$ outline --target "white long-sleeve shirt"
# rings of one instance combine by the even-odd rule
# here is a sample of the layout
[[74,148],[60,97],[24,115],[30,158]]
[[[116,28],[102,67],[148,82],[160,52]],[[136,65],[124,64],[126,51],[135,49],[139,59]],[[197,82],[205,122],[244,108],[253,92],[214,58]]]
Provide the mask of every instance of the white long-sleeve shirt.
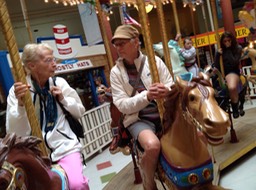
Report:
[[[71,129],[67,120],[66,120],[62,110],[56,101],[57,107],[57,117],[55,126],[52,131],[48,131],[46,134],[42,128],[42,135],[44,139],[45,143],[51,151],[50,157],[53,162],[57,161],[67,155],[71,153],[80,151],[82,147],[76,136]],[[7,134],[13,132],[21,136],[26,136],[31,135],[31,129],[27,115],[26,111],[25,106],[19,106],[18,101],[15,96],[14,91],[13,85],[9,91],[7,99],[6,127]],[[76,118],[80,118],[85,113],[85,109],[77,93],[74,89],[70,87],[66,80],[60,77],[56,77],[56,85],[60,87],[62,91],[64,98],[61,102],[66,109]],[[32,84],[31,75],[26,77],[28,84],[32,85],[30,90],[35,91]],[[50,87],[54,85],[52,80],[53,79],[49,78]],[[31,92],[32,99],[35,93]],[[42,125],[45,126],[45,118]]]
[[[116,64],[111,70],[110,78],[112,95],[113,97],[113,102],[118,109],[125,115],[124,122],[124,126],[126,127],[140,119],[138,116],[139,111],[146,107],[149,103],[147,96],[147,92],[146,90],[136,94],[136,96],[130,97],[132,93],[133,89],[129,82],[129,77],[123,62],[123,58],[119,58],[116,62]],[[156,56],[156,64],[160,80],[166,87],[170,88],[173,83],[173,80],[168,69],[165,64],[160,58]],[[147,57],[141,74],[141,79],[146,89],[150,89],[149,88],[152,83],[152,80],[149,66]],[[140,56],[134,60],[135,65],[138,71],[141,65],[141,61],[144,55],[140,52]]]

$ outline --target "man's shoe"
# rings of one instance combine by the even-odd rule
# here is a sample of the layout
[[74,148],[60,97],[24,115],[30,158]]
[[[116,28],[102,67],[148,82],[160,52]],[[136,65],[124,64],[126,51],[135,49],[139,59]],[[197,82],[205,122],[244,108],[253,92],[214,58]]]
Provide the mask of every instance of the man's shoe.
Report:
[[112,141],[109,147],[109,150],[111,154],[115,154],[120,151],[120,147],[118,147],[118,143],[119,139],[118,137],[120,136],[114,136],[112,139]]

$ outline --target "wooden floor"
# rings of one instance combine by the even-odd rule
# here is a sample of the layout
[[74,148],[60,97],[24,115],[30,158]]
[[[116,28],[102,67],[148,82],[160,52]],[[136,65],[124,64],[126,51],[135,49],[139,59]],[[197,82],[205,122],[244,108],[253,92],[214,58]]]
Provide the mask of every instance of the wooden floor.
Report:
[[[231,135],[229,131],[225,137],[225,141],[222,145],[215,147],[209,147],[209,151],[213,154],[215,159],[214,170],[214,180],[213,184],[218,185],[221,171],[234,162],[254,148],[256,147],[256,108],[246,110],[246,115],[237,119],[233,119],[233,125],[235,130],[235,134],[238,140],[238,143],[230,143]],[[134,178],[135,180],[134,174],[133,163],[131,162],[123,169],[119,173],[113,177],[109,183],[105,186],[104,190],[111,190],[115,189],[124,190],[143,190],[142,184],[134,185]],[[161,183],[157,180],[157,185],[159,190],[163,190]]]
[[230,142],[231,138],[231,134],[229,133],[225,136],[225,140],[224,144],[221,145],[213,148],[215,160],[216,160],[215,167],[215,172],[214,185],[218,184],[220,175],[220,172],[228,166],[240,158],[251,150],[256,147],[256,108],[246,110],[246,115],[237,119],[233,119],[233,123],[236,135],[238,142],[236,143],[232,143]]

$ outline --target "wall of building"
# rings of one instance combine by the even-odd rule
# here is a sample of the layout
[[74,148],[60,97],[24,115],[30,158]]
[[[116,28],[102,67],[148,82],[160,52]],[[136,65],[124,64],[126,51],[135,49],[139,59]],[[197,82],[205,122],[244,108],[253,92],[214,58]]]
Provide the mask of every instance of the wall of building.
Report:
[[[80,17],[77,6],[68,6],[66,7],[61,4],[57,5],[53,2],[45,4],[43,0],[26,0],[27,10],[30,26],[33,36],[33,41],[36,42],[37,37],[48,36],[53,36],[52,27],[57,24],[65,24],[68,28],[69,35],[81,35],[85,42],[86,41],[82,26]],[[16,0],[8,0],[6,2],[15,34],[16,40],[19,48],[22,48],[25,44],[29,42],[29,36],[24,21],[20,2]],[[190,9],[188,7],[184,8],[182,3],[180,2],[175,5],[177,5],[178,15],[181,33],[184,35],[190,35],[193,31]],[[167,36],[171,39],[175,37],[176,31],[172,7],[170,3],[163,6],[167,32]],[[148,14],[150,21],[151,31],[153,43],[161,42],[161,39],[158,28],[159,28],[159,23],[156,10],[154,9]],[[202,10],[200,6],[196,6],[195,25],[197,35],[198,34],[203,33],[207,31],[202,14]],[[114,14],[110,16],[110,24],[113,31],[117,26],[121,24],[119,9],[117,6],[112,8]],[[127,11],[135,20],[139,21],[138,11],[133,7],[127,7]],[[6,50],[6,46],[4,42],[4,37],[2,33],[0,35],[0,50]],[[207,5],[205,5],[206,16],[208,21],[208,30],[211,30]],[[242,7],[234,9],[234,20],[238,22],[237,13]],[[222,26],[222,22],[220,19],[219,22],[220,27]]]

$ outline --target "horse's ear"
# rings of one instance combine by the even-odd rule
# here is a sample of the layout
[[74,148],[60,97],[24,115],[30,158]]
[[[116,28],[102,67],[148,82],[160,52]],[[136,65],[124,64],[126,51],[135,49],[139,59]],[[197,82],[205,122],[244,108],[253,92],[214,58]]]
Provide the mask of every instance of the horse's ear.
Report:
[[181,76],[176,76],[176,82],[175,82],[177,86],[179,89],[179,90],[182,89],[188,85],[188,81],[182,79]]
[[199,77],[205,80],[211,81],[210,80],[210,76],[203,72],[199,72]]

